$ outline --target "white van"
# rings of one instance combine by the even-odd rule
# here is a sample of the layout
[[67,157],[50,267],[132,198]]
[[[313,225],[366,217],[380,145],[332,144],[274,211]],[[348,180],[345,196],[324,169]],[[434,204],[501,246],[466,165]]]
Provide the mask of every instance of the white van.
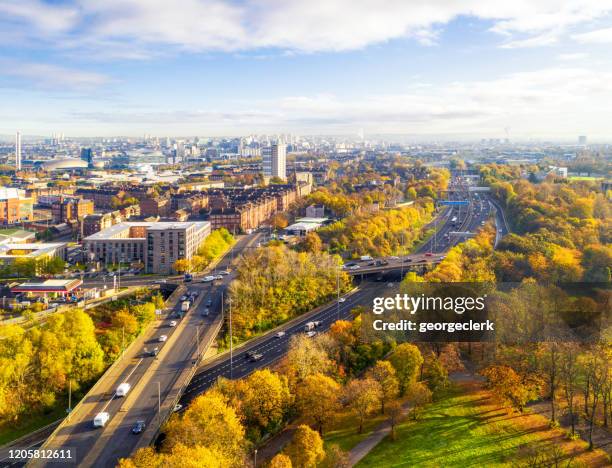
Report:
[[361,256],[360,259],[362,261],[369,261],[373,260],[373,257],[369,255],[363,255],[365,256]]
[[119,397],[123,397],[127,395],[131,388],[131,387],[130,383],[124,382],[119,385],[116,390],[116,395]]
[[106,423],[109,419],[110,417],[109,413],[105,412],[99,412],[95,417],[93,421],[94,428],[95,427],[104,427]]

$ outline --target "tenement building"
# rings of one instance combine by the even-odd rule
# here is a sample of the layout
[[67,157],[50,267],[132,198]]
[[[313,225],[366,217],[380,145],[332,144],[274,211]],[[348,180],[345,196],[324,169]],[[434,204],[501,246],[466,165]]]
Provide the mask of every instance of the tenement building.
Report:
[[210,222],[200,222],[128,222],[117,224],[85,238],[84,243],[84,250],[89,256],[88,260],[98,261],[107,264],[123,262],[140,262],[144,264],[146,273],[167,274],[175,273],[173,266],[177,259],[191,259],[196,253],[198,248],[211,232],[211,226]]

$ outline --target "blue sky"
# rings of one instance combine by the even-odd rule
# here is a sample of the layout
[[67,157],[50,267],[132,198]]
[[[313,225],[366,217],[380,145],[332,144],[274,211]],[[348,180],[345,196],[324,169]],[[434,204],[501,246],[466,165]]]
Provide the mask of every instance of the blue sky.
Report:
[[0,10],[0,134],[24,133],[40,135],[62,132],[71,136],[154,135],[242,135],[252,133],[355,134],[362,128],[366,134],[383,133],[436,138],[493,137],[575,139],[577,134],[588,134],[592,140],[612,140],[612,0],[552,0],[500,2],[485,0],[259,0],[255,1],[195,0],[2,0]]

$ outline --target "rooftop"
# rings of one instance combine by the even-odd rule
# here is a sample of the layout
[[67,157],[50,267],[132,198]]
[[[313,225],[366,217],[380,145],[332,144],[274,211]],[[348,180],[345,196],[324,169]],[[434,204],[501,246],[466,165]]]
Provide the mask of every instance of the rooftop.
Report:
[[206,221],[188,221],[184,222],[125,222],[117,224],[87,237],[84,240],[98,240],[111,239],[123,232],[133,227],[143,227],[148,230],[155,231],[182,229],[186,229],[194,225],[197,230],[211,224]]

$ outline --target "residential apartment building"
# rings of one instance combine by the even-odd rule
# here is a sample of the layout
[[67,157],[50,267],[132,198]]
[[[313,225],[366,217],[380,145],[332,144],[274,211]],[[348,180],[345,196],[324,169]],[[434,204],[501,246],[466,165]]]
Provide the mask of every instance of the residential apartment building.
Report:
[[270,178],[273,177],[277,177],[284,180],[286,179],[286,145],[282,143],[277,143],[263,149],[262,153],[263,157],[263,169],[264,177]]
[[9,225],[26,221],[33,221],[33,202],[32,198],[27,196],[25,191],[16,188],[0,187],[0,225]]
[[122,198],[126,195],[123,190],[116,188],[80,188],[76,190],[75,194],[89,200],[92,200],[96,209],[109,209],[114,208],[112,203],[113,197]]
[[211,223],[207,222],[125,222],[113,226],[85,238],[83,242],[84,249],[89,255],[89,259],[107,264],[123,262],[143,262],[146,273],[167,274],[174,273],[173,266],[176,260],[193,258],[201,244],[211,232]]
[[94,201],[85,199],[78,197],[67,197],[61,196],[51,204],[52,215],[54,223],[69,223],[82,220],[86,216],[94,213]]
[[311,184],[301,182],[295,185],[271,185],[265,188],[235,189],[229,189],[209,190],[208,195],[210,208],[208,214],[213,229],[224,227],[232,232],[242,232],[259,227],[271,218],[276,213],[287,210],[289,206],[300,198],[309,194],[312,188]]

